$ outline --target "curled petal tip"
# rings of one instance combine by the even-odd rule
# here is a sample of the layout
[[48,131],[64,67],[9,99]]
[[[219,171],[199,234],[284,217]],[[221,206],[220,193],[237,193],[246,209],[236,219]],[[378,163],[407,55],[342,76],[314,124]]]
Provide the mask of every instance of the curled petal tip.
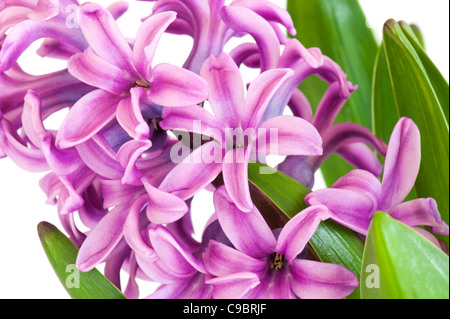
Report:
[[82,272],[87,272],[93,269],[94,267],[87,264],[87,263],[82,262],[78,263],[77,261],[76,265],[77,269],[81,272],[84,273]]
[[302,48],[302,53],[301,51],[302,56],[308,64],[312,68],[316,69],[322,66],[324,62],[324,58],[320,49],[318,48],[312,48],[308,50],[304,48]]
[[66,140],[58,134],[55,141],[55,145],[57,149],[65,149],[69,148],[73,146],[73,142],[72,144],[71,142]]
[[136,135],[135,139],[144,140],[148,139],[150,134],[149,128],[147,124],[145,123],[141,123],[136,126],[135,131]]
[[82,4],[79,8],[79,12],[88,14],[95,13],[99,11],[103,11],[103,9],[99,4],[91,2],[89,2]]

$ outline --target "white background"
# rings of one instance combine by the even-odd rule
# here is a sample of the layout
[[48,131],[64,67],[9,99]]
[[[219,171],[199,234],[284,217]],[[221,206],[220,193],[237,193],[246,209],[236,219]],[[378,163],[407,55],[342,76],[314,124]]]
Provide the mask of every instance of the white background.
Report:
[[[0,159],[0,299],[33,298],[68,298],[67,294],[51,268],[37,236],[36,226],[42,220],[48,221],[60,227],[60,223],[56,216],[56,207],[45,204],[45,197],[38,185],[38,181],[44,174],[29,173],[19,168],[8,158]],[[359,0],[367,17],[367,23],[373,29],[377,39],[381,41],[381,32],[384,22],[391,18],[417,24],[423,32],[428,53],[448,81],[449,41],[449,0]],[[133,38],[140,23],[140,18],[149,15],[152,3],[130,1],[130,10],[117,21],[125,36]],[[182,64],[184,56],[180,56],[178,52],[188,52],[191,40],[178,40],[175,47],[170,46],[171,38],[163,39],[156,57],[156,63],[160,60],[178,65]],[[35,74],[50,72],[64,67],[64,63],[58,62],[52,64],[48,61],[38,63],[31,51],[39,46],[37,42],[33,47],[22,56],[19,61],[28,72]],[[202,192],[202,196],[193,201],[195,216],[201,220],[196,227],[200,232],[203,221],[201,214],[211,213],[213,209],[210,194]],[[287,0],[270,0],[285,8]],[[106,6],[114,2],[110,0],[94,1]]]

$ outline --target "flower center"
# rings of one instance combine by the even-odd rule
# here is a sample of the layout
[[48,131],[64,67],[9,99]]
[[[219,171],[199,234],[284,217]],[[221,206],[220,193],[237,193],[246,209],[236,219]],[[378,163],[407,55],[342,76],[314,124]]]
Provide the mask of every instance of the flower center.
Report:
[[280,270],[282,267],[285,260],[285,256],[281,254],[275,252],[271,254],[271,256],[270,267],[275,270]]
[[135,81],[134,86],[137,87],[142,87],[146,89],[147,90],[149,89],[149,85],[148,85],[144,83],[139,81]]
[[239,127],[234,129],[230,128],[225,129],[225,147],[227,150],[244,149],[256,139],[256,133],[250,129],[244,131]]
[[147,121],[148,125],[153,125],[153,126],[156,132],[157,131],[163,131],[159,124],[162,120],[162,119],[160,116],[159,118],[149,119]]

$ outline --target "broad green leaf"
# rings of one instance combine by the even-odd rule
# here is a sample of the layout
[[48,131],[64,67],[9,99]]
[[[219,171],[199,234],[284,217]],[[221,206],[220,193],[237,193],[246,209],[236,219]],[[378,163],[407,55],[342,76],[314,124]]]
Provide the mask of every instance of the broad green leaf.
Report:
[[[421,144],[422,150],[420,171],[415,185],[416,197],[432,197],[436,199],[443,220],[449,223],[449,131],[444,109],[448,111],[448,85],[427,57],[421,46],[408,31],[404,32],[399,23],[393,20],[388,20],[384,27],[383,43],[394,96],[397,110],[399,117],[410,117],[417,125],[421,134]],[[448,246],[448,236],[440,236],[439,238],[445,240]],[[447,90],[447,101],[444,97],[444,86]]]
[[371,222],[365,244],[361,274],[361,298],[369,299],[449,299],[449,257],[439,248],[412,228],[394,219],[382,212],[377,212]]
[[[378,46],[371,29],[367,26],[364,14],[357,0],[287,0],[287,9],[291,15],[298,33],[297,38],[305,47],[318,47],[327,56],[336,61],[348,76],[348,80],[358,85],[358,89],[354,92],[341,111],[336,122],[351,122],[360,124],[371,129],[371,92],[372,74]],[[353,167],[337,156],[332,156],[324,162],[320,168],[329,187],[340,177],[346,174]],[[328,85],[315,76],[307,79],[300,85],[300,89],[305,93],[314,108],[317,106]]]
[[[359,277],[361,266],[363,249],[364,245],[360,238],[353,232],[346,228],[330,220],[321,222],[310,241],[311,245],[321,261],[331,263],[340,264],[353,272]],[[307,187],[283,173],[260,163],[250,163],[248,167],[248,174],[250,182],[263,192],[284,214],[290,218],[294,217],[296,214],[307,207],[304,199],[307,194],[311,192]],[[357,288],[349,298],[359,298],[359,288]]]
[[38,233],[43,247],[52,267],[69,295],[74,299],[126,299],[126,297],[107,279],[95,268],[88,272],[79,272],[76,268],[75,264],[78,251],[77,247],[60,231],[53,225],[47,222],[41,222],[38,226]]

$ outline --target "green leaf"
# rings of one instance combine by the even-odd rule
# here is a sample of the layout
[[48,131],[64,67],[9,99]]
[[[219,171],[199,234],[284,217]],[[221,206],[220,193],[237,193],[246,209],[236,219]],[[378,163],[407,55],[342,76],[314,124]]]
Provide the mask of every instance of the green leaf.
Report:
[[95,268],[88,272],[79,272],[76,268],[75,264],[78,251],[77,247],[60,231],[53,225],[47,222],[42,222],[38,224],[38,233],[43,247],[52,267],[69,295],[74,299],[126,299],[126,297],[107,279]]
[[[372,74],[378,46],[371,29],[367,26],[365,16],[357,0],[287,0],[287,8],[291,15],[298,33],[297,38],[305,47],[318,47],[327,56],[336,61],[348,76],[348,80],[358,85],[358,89],[354,92],[341,111],[336,121],[357,123],[366,127],[371,128],[371,98]],[[353,167],[337,156],[333,156],[325,161],[321,168],[326,183],[329,187],[340,177],[346,174]],[[315,76],[306,79],[299,87],[310,100],[313,108],[317,106],[328,85]]]
[[423,36],[423,35],[420,29],[417,25],[413,24],[411,24],[410,27],[416,38],[420,45],[425,49],[425,42]]
[[412,228],[394,219],[382,212],[377,212],[372,220],[366,241],[361,272],[361,298],[369,299],[449,299],[449,257],[440,249]]
[[[326,220],[321,223],[312,237],[310,243],[322,262],[337,264],[341,265],[353,272],[359,278],[363,254],[364,244],[360,238],[351,230],[330,220]],[[346,298],[350,299],[360,299],[360,287],[357,287],[351,295]]]
[[249,163],[248,170],[249,180],[256,186],[291,219],[293,217],[299,212],[308,207],[303,199],[312,191],[310,189],[293,179],[289,176],[262,163],[257,162],[255,163]]
[[[448,85],[427,56],[422,47],[415,39],[414,35],[406,28],[403,22],[403,29],[400,24],[393,20],[389,20],[384,25],[383,43],[396,107],[399,117],[410,117],[417,125],[421,134],[421,145],[422,149],[420,170],[415,185],[415,190],[417,197],[433,197],[437,202],[443,220],[449,223],[449,132],[447,119],[449,103],[448,96]],[[448,236],[438,236],[444,240],[448,244]]]
[[378,52],[373,77],[372,100],[372,117],[373,125],[372,129],[374,134],[388,144],[392,132],[399,119],[399,116],[397,110],[395,98],[393,92],[390,76],[385,54],[384,45],[382,44]]
[[[361,266],[363,250],[364,245],[360,238],[352,231],[328,219],[320,224],[310,241],[310,243],[320,260],[324,262],[339,264],[354,272],[359,277]],[[250,182],[259,189],[287,216],[291,218],[307,207],[304,198],[311,190],[287,175],[266,165],[258,163],[250,163],[248,167],[248,174]],[[357,288],[349,298],[359,298],[359,288]]]
[[449,85],[442,74],[427,55],[423,46],[420,41],[420,38],[418,38],[415,29],[404,21],[400,21],[399,24],[402,30],[412,45],[418,56],[427,74],[429,80],[437,97],[448,126],[449,116]]
[[[372,95],[372,115],[373,127],[372,129],[375,135],[383,140],[387,144],[388,144],[391,134],[400,117],[397,110],[396,103],[390,78],[390,76],[383,43],[381,45],[377,57],[374,71]],[[414,187],[404,201],[408,201],[417,198],[417,197]],[[384,163],[384,157],[379,156],[380,163]]]

